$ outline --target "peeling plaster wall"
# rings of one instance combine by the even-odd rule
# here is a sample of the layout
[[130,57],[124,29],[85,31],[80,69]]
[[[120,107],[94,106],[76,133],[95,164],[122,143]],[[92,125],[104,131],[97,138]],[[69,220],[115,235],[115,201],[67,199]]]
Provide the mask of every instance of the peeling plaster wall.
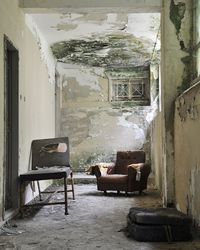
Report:
[[57,105],[60,104],[60,122],[57,120],[57,125],[60,126],[57,130],[59,136],[69,136],[71,148],[71,159],[74,169],[83,171],[90,163],[106,161],[115,161],[115,155],[117,150],[135,150],[144,148],[147,152],[147,160],[150,160],[149,129],[150,124],[154,118],[157,109],[157,105],[151,106],[123,106],[121,102],[116,106],[109,102],[109,81],[105,74],[103,69],[95,68],[90,68],[61,63],[59,63],[57,69],[59,73],[59,78],[57,84],[57,97],[59,96],[59,100],[57,99]]
[[192,214],[193,217],[198,225],[200,225],[200,201],[199,197],[200,183],[200,140],[198,139],[200,124],[200,81],[176,99],[175,120],[175,179],[176,203],[178,208],[182,211],[186,213]]
[[[160,17],[159,13],[152,14],[110,13],[106,14],[99,13],[94,15],[93,13],[81,14],[71,13],[63,15],[51,15],[50,17],[55,18],[57,25],[48,25],[48,29],[46,35],[52,43],[51,48],[58,62],[57,66],[56,117],[56,130],[58,135],[62,136],[66,135],[70,137],[71,152],[73,167],[77,170],[82,170],[89,164],[101,161],[113,161],[117,150],[133,150],[145,148],[147,152],[147,159],[150,160],[150,140],[149,142],[150,131],[149,127],[156,114],[157,110],[156,93],[152,99],[152,106],[138,106],[132,102],[119,102],[115,101],[111,102],[112,96],[111,83],[116,79],[130,79],[137,76],[138,78],[148,76],[150,72],[147,70],[140,75],[142,66],[148,68],[150,61],[155,63],[159,61],[159,52],[160,44],[158,35],[159,31]],[[33,15],[37,23],[41,23],[41,20],[44,20],[42,27],[46,27],[45,23],[50,19],[46,14],[45,19],[40,15]],[[144,105],[149,105],[150,94],[145,95],[145,100],[139,101]],[[138,71],[133,72],[129,67],[138,66]],[[148,93],[149,86],[143,91]],[[56,31],[57,36],[52,36]]]
[[28,28],[25,23],[25,17],[22,11],[18,7],[18,0],[7,0],[5,1],[1,1],[0,6],[0,59],[1,57],[0,66],[0,147],[0,220],[2,220],[3,209],[4,183],[4,156],[5,152],[4,147],[4,102],[4,63],[3,36],[5,33],[19,51],[19,174],[28,170],[28,166],[31,141],[36,138],[52,137],[55,136],[55,99],[54,95],[55,91],[55,85],[49,84],[49,81],[47,68],[41,58],[41,56],[37,42]]
[[195,45],[197,46],[196,57],[196,63],[197,69],[196,67],[197,75],[198,77],[200,74],[200,24],[199,26],[200,22],[200,0],[196,0],[195,3],[196,3],[195,8],[196,15],[195,18],[194,22],[195,26],[195,34],[196,32],[195,41]]
[[[164,183],[163,193],[164,195],[164,205],[171,205],[175,202],[174,181],[174,107],[174,103],[177,95],[187,88],[192,76],[191,72],[190,63],[191,56],[189,48],[190,48],[192,35],[191,36],[192,18],[192,1],[179,1],[167,0],[163,2],[163,9],[161,21],[162,25],[161,44],[161,68],[162,90],[162,96],[161,103],[162,101],[163,118],[164,120],[162,130],[162,136],[164,144],[159,146],[164,148],[162,152],[164,171],[163,169]],[[179,9],[180,6],[180,16],[175,15]],[[181,6],[185,8],[184,14]]]

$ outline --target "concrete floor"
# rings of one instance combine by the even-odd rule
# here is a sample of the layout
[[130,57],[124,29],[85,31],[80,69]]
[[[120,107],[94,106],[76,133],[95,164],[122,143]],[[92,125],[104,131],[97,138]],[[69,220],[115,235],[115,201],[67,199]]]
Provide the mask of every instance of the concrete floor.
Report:
[[[10,227],[11,231],[19,233],[15,235],[0,235],[0,249],[37,250],[57,250],[61,249],[86,250],[91,250],[95,249],[108,250],[162,250],[166,249],[171,250],[200,250],[200,241],[197,236],[192,242],[164,243],[145,243],[139,242],[127,237],[124,231],[126,224],[126,217],[130,207],[136,206],[149,207],[156,207],[161,206],[161,200],[156,190],[150,189],[146,195],[138,196],[137,194],[127,197],[122,194],[110,193],[106,196],[96,190],[96,185],[92,184],[86,185],[75,185],[76,201],[70,199],[69,206],[69,216],[64,216],[64,206],[60,205],[43,207],[39,210],[33,212],[33,210],[27,210],[23,219],[19,218],[9,222],[14,227]],[[60,199],[63,197],[59,194],[57,198]]]

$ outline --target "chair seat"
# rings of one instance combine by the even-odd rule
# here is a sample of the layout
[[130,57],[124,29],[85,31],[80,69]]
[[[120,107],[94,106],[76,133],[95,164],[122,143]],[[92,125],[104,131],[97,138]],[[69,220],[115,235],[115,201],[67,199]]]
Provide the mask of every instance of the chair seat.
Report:
[[46,168],[41,168],[36,170],[32,170],[20,175],[20,180],[23,181],[30,181],[41,180],[56,179],[67,178],[72,172],[71,168],[69,167],[50,167]]
[[128,175],[114,174],[110,175],[108,175],[102,176],[98,179],[99,183],[107,183],[111,184],[112,183],[116,184],[116,183],[120,184],[124,184],[127,183],[128,179]]

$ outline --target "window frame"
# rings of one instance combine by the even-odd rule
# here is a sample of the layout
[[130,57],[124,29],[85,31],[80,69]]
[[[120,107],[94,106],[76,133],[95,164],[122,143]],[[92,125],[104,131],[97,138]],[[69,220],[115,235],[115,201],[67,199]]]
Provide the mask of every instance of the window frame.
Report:
[[[112,79],[112,98],[111,96],[112,101],[129,101],[136,100],[140,99],[141,100],[145,99],[146,93],[145,85],[149,84],[148,83],[148,79],[143,77],[138,77],[134,78],[130,77],[131,78],[117,79]],[[127,95],[121,96],[123,95],[119,95],[119,93],[118,88],[116,91],[116,86],[120,87],[119,86],[121,85],[127,85]],[[138,87],[134,86],[136,87],[133,89],[134,85],[137,85]],[[138,94],[134,94],[136,92],[138,92]],[[118,94],[116,93],[117,91],[118,93]],[[134,93],[133,92],[134,89]],[[139,89],[140,88],[142,89]]]
[[[141,102],[141,105],[150,105],[150,66],[146,66],[148,67],[141,67],[125,69],[116,69],[106,72],[106,74],[109,80],[109,101],[118,103],[121,102],[137,102],[137,103]],[[119,86],[122,85],[126,86],[124,92],[124,96],[123,93],[123,89],[122,89],[120,94]],[[136,93],[138,90],[138,94]],[[135,89],[134,87],[135,84]]]

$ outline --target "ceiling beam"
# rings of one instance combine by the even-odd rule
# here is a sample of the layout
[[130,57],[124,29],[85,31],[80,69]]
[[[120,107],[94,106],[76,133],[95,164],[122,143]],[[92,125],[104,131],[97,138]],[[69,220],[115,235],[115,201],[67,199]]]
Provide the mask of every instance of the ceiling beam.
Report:
[[82,11],[86,12],[90,11],[101,12],[130,12],[160,12],[162,3],[162,0],[80,0],[44,0],[18,0],[20,9],[23,8],[25,12],[47,12],[51,11],[52,12],[56,10],[59,11],[73,11],[77,12]]

